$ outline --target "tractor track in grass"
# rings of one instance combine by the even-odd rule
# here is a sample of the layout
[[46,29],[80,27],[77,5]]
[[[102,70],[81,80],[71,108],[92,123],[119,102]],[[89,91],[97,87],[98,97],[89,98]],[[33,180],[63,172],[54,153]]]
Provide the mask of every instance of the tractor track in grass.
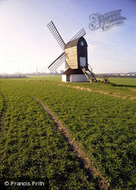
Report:
[[[3,101],[3,105],[2,112],[0,120],[0,125],[4,125],[4,120],[6,112],[6,101],[4,96],[2,92],[0,90],[0,93],[2,97]],[[0,126],[0,130],[1,132],[1,128]]]
[[[78,86],[74,86],[68,85],[58,84],[58,86],[63,87],[71,88],[75,89],[80,90],[91,92],[94,92],[106,95],[110,97],[120,98],[123,99],[127,99],[128,97],[129,100],[136,101],[136,97],[129,95],[125,95],[125,96],[119,93],[112,93],[100,90],[94,90],[89,88]],[[132,90],[135,91],[135,89]]]
[[52,120],[55,124],[55,125],[61,132],[68,143],[72,148],[75,153],[77,154],[78,158],[82,161],[84,169],[86,169],[89,174],[91,177],[100,179],[100,181],[98,185],[100,189],[105,190],[112,190],[112,189],[108,184],[105,179],[102,175],[97,169],[86,154],[82,149],[77,141],[74,140],[72,136],[68,130],[61,122],[58,118],[45,104],[35,97],[32,96],[33,99],[39,103],[42,107],[48,114]]

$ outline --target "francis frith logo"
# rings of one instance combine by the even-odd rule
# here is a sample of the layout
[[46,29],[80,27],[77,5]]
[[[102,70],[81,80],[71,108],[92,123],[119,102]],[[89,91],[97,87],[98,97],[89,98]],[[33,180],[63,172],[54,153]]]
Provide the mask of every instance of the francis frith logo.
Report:
[[89,17],[90,22],[91,21],[89,24],[89,28],[92,30],[95,30],[100,28],[104,31],[111,29],[113,27],[118,26],[122,24],[124,24],[124,20],[127,19],[121,15],[121,11],[122,11],[120,8],[119,10],[115,10],[108,13],[106,13],[103,15],[99,13],[93,14],[92,13]]

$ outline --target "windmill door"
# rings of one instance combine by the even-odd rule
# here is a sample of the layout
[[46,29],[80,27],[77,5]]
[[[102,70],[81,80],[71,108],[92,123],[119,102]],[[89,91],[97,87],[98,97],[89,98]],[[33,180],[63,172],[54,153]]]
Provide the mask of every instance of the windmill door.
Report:
[[80,66],[86,66],[86,57],[80,57]]
[[70,75],[67,75],[67,82],[70,82]]

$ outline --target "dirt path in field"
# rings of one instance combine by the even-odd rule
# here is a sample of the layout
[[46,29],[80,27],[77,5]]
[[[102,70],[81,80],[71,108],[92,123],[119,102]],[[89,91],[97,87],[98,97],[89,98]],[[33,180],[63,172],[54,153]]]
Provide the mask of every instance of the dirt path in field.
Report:
[[129,89],[131,90],[135,92],[136,92],[136,89],[130,88]]
[[126,99],[127,98],[134,101],[136,100],[136,97],[129,95],[124,96],[124,95],[117,93],[112,93],[111,95],[111,92],[109,92],[98,90],[92,90],[92,89],[79,86],[75,86],[67,85],[60,84],[57,86],[67,87],[68,88],[72,88],[80,90],[82,90],[90,92],[95,92],[106,95],[111,97],[115,97],[123,99]]
[[111,188],[107,183],[105,179],[97,169],[88,157],[85,152],[81,149],[80,144],[73,139],[71,134],[70,134],[68,130],[61,122],[53,112],[43,103],[38,99],[34,97],[33,97],[42,107],[49,115],[51,119],[52,119],[56,126],[62,133],[65,138],[70,146],[72,146],[73,149],[76,153],[78,157],[82,160],[84,167],[89,173],[93,178],[98,177],[100,179],[99,188],[103,190],[111,190]]
[[[3,107],[1,116],[0,120],[0,124],[3,125],[4,125],[4,120],[6,112],[6,101],[4,96],[2,92],[0,90],[0,93],[3,99]],[[0,126],[0,130],[1,132],[1,128]]]

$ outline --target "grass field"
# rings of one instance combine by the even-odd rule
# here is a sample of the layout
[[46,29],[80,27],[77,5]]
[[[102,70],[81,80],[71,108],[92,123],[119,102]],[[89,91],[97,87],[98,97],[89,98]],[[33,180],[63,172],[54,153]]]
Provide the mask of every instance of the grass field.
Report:
[[42,102],[56,114],[60,120],[69,131],[77,142],[79,142],[86,154],[102,174],[113,189],[120,190],[132,190],[136,187],[135,159],[136,147],[135,143],[136,135],[136,78],[110,78],[110,83],[105,84],[101,83],[61,83],[61,76],[38,76],[36,77],[30,77],[26,79],[0,79],[0,114],[1,118],[0,122],[1,132],[1,179],[12,178],[18,179],[29,178],[40,178],[45,180],[50,189],[99,189],[98,184],[98,179],[91,178],[83,167],[81,161],[74,152],[49,116],[42,108],[32,97],[39,99]]

